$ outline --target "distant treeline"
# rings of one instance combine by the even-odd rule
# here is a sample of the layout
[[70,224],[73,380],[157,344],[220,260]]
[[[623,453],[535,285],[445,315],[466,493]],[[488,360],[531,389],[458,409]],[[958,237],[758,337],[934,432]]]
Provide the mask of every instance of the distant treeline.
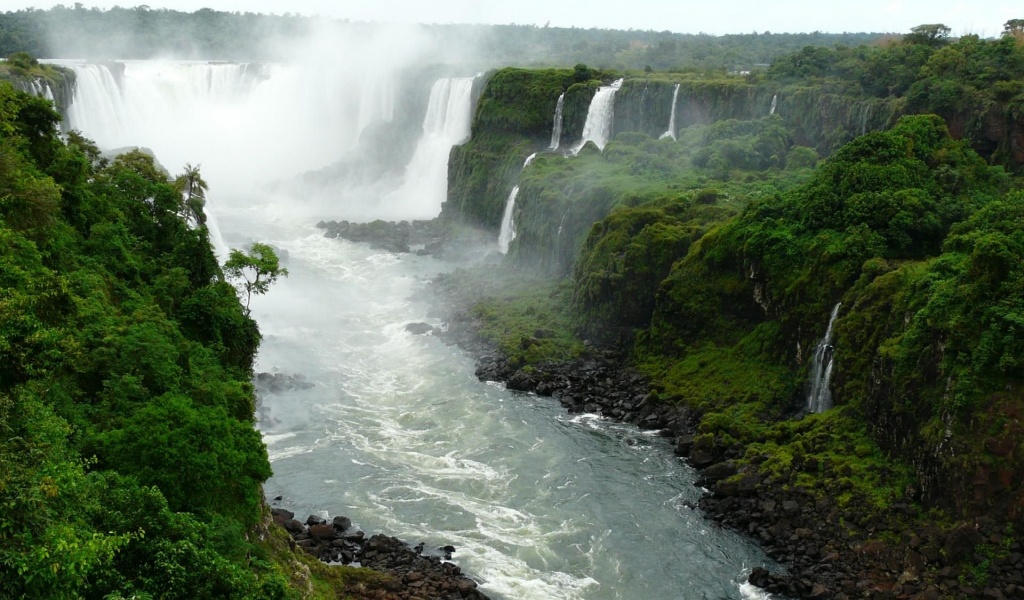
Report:
[[[41,58],[104,58],[143,59],[169,55],[181,58],[259,61],[281,59],[274,41],[310,33],[317,22],[315,18],[286,14],[282,16],[203,9],[191,13],[140,6],[133,8],[89,9],[77,2],[74,7],[57,6],[48,10],[30,9],[0,13],[0,57],[22,51]],[[466,51],[471,60],[497,65],[518,64],[569,65],[582,62],[602,68],[672,70],[748,70],[771,63],[777,58],[808,46],[823,47],[872,43],[886,37],[878,33],[827,33],[775,34],[768,32],[719,36],[648,31],[538,27],[530,25],[425,25],[425,33],[441,50]],[[336,21],[354,36],[373,28],[374,24]]]

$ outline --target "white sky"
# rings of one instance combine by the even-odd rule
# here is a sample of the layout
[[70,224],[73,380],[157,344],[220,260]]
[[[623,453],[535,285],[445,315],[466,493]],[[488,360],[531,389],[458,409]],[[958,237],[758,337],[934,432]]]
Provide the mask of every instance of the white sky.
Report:
[[[882,0],[841,1],[831,0],[596,0],[288,0],[150,0],[149,7],[192,11],[205,7],[223,11],[316,14],[356,21],[439,23],[478,23],[551,25],[561,27],[668,30],[689,33],[811,32],[879,31],[903,33],[918,24],[941,23],[951,27],[954,35],[973,33],[985,37],[998,35],[1007,19],[1024,18],[1024,3],[1019,0]],[[58,2],[31,3],[24,0],[0,0],[0,11],[32,7],[47,8]],[[108,1],[82,2],[87,7],[136,6],[144,1]],[[64,0],[63,5],[72,6],[75,0]]]

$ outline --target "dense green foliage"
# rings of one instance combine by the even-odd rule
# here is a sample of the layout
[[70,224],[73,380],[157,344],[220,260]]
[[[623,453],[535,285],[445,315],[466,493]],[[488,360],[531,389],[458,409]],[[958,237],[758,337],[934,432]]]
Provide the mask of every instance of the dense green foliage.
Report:
[[106,164],[89,141],[72,134],[67,145],[55,135],[58,116],[47,101],[27,96],[0,82],[0,436],[0,596],[7,598],[200,597],[283,598],[288,582],[246,535],[262,516],[261,484],[271,473],[265,449],[253,425],[252,361],[260,337],[214,259],[205,227],[191,225],[182,215],[183,197],[148,155],[134,151]]
[[[925,88],[942,53],[983,52],[973,68],[978,94],[1017,76],[1011,58],[1021,51],[1011,40],[944,39],[942,29],[926,25],[889,47],[802,52],[817,59],[851,53],[880,60],[916,53],[924,57],[900,96],[872,97],[836,71],[795,74],[780,67],[752,79],[684,77],[653,73],[626,81],[617,95],[613,139],[602,152],[587,146],[574,158],[543,152],[525,169],[513,169],[502,185],[520,187],[515,213],[516,234],[505,263],[554,274],[558,283],[487,292],[475,311],[486,335],[525,368],[541,360],[572,357],[579,347],[566,343],[530,353],[529,329],[549,322],[551,339],[564,339],[570,327],[578,338],[632,344],[632,360],[654,379],[659,399],[687,406],[698,419],[697,444],[743,449],[737,463],[778,484],[829,495],[843,505],[882,510],[900,501],[947,509],[953,514],[1019,514],[1024,502],[1019,434],[1024,431],[1021,362],[1021,199],[1006,172],[985,160],[1001,161],[998,152],[979,156],[980,139],[964,135],[957,117],[899,115],[933,110],[905,93]],[[804,416],[809,365],[834,305],[842,302],[835,337],[834,409],[822,415]],[[501,128],[527,116],[506,105],[487,131],[474,129],[474,138],[503,135],[522,141],[524,136]],[[987,119],[1014,103],[1004,95],[964,109],[965,119]],[[674,85],[680,84],[676,139],[664,138]],[[1010,141],[1015,130],[999,125],[984,135]],[[529,80],[529,73],[519,72],[510,87]],[[499,215],[502,203],[495,201],[485,209]],[[767,116],[776,95],[779,111]]]
[[852,98],[887,98],[898,99],[904,113],[935,113],[945,118],[954,137],[969,139],[978,152],[1003,164],[1024,165],[1024,140],[1020,136],[1024,98],[1024,43],[1009,21],[1006,26],[1004,35],[997,39],[985,40],[971,34],[955,40],[949,38],[949,29],[941,25],[923,25],[916,28],[899,43],[876,46],[838,46],[834,48],[810,47],[774,62],[768,71],[769,79],[782,83],[814,84]]

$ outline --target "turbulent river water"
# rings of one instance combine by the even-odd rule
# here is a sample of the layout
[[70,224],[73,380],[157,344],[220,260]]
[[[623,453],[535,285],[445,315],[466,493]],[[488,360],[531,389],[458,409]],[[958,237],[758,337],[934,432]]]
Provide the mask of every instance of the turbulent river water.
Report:
[[257,226],[253,211],[221,217],[221,226],[229,242],[236,232],[254,233],[288,252],[289,278],[256,302],[254,311],[265,337],[259,356],[259,370],[303,375],[315,387],[265,396],[261,424],[275,474],[265,487],[268,497],[284,496],[281,504],[300,514],[347,515],[368,532],[385,531],[413,543],[456,546],[455,560],[495,599],[609,599],[744,598],[739,582],[745,569],[763,564],[764,558],[750,542],[713,526],[688,506],[699,498],[693,471],[672,454],[664,439],[590,415],[570,416],[554,400],[515,393],[475,379],[472,359],[434,337],[409,335],[403,325],[418,320],[440,325],[423,299],[428,277],[449,267],[434,259],[374,251],[365,246],[327,239],[311,227]]
[[[403,326],[418,321],[441,325],[424,298],[431,277],[454,266],[432,258],[373,250],[366,246],[322,237],[311,211],[301,209],[301,201],[256,186],[223,185],[218,195],[217,156],[197,158],[212,186],[208,210],[221,248],[258,240],[277,247],[290,274],[252,304],[264,338],[256,370],[301,375],[312,387],[263,395],[259,423],[275,473],[265,486],[267,496],[299,514],[346,515],[368,533],[382,532],[429,546],[455,545],[454,559],[494,600],[571,599],[734,599],[763,597],[743,583],[747,569],[767,564],[762,552],[746,538],[716,527],[691,507],[703,491],[694,485],[695,475],[659,437],[589,415],[569,416],[554,400],[509,392],[500,385],[477,381],[471,357],[431,336],[412,336]],[[175,165],[191,153],[202,155],[202,138],[183,144],[150,132],[142,142]],[[108,146],[126,144],[133,133],[131,123],[119,123],[124,140],[110,134],[104,121],[89,121],[87,101],[78,106],[83,132]],[[238,146],[239,157],[274,149],[267,147]],[[203,103],[197,99],[188,109],[202,113]]]

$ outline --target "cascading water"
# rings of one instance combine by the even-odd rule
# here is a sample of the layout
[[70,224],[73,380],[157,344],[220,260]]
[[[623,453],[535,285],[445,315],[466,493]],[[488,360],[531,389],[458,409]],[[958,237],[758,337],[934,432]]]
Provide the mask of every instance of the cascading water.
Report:
[[830,385],[834,364],[833,327],[842,303],[837,303],[832,310],[825,334],[815,347],[810,376],[810,388],[807,401],[807,410],[812,413],[821,413],[831,408],[832,404]]
[[680,84],[676,83],[674,88],[669,121],[668,128],[665,133],[660,136],[660,139],[669,138],[674,140],[677,139],[676,126],[676,113],[678,97],[680,88]]
[[561,133],[563,122],[563,117],[564,99],[565,95],[564,92],[558,98],[554,115],[551,140],[549,147],[550,150],[557,150],[560,145]]
[[776,111],[777,107],[778,99],[778,94],[774,95],[773,96],[771,101],[769,115],[774,115]]
[[434,84],[431,91],[427,112],[423,122],[423,133],[412,159],[406,169],[401,187],[384,201],[389,211],[414,219],[428,219],[437,216],[446,197],[448,159],[452,146],[463,143],[469,138],[472,113],[472,91],[474,78],[443,78]]
[[[441,326],[424,300],[429,277],[457,266],[434,258],[395,254],[321,236],[305,197],[289,197],[286,190],[268,187],[231,163],[269,164],[265,156],[278,157],[270,177],[286,176],[295,156],[313,156],[323,140],[271,134],[300,118],[354,134],[359,118],[354,112],[340,117],[343,102],[323,113],[285,110],[305,103],[311,90],[287,67],[270,67],[267,77],[229,99],[189,89],[185,81],[160,79],[157,65],[128,64],[122,90],[97,69],[95,78],[81,78],[71,126],[106,145],[145,144],[168,166],[200,163],[209,186],[207,211],[232,247],[257,239],[278,248],[291,275],[251,306],[264,336],[255,368],[259,371],[303,374],[311,387],[262,393],[259,420],[275,475],[265,484],[266,497],[284,496],[282,504],[301,514],[345,514],[370,534],[381,531],[430,546],[456,545],[455,560],[493,600],[620,600],[681,597],[760,598],[742,579],[748,568],[771,564],[750,540],[709,524],[691,507],[702,493],[693,470],[677,459],[661,437],[588,415],[569,416],[555,401],[510,393],[503,386],[477,381],[472,359],[432,336],[411,336],[403,325],[418,320]],[[424,124],[468,118],[468,106],[453,101],[470,83],[449,79],[443,118],[440,97]],[[437,173],[415,182],[415,171],[407,168],[404,186],[429,188]],[[162,117],[146,101],[173,111]],[[284,123],[253,120],[259,114]],[[161,122],[173,116],[185,120],[177,124]]]
[[577,154],[588,141],[594,142],[597,147],[602,150],[610,139],[614,112],[614,96],[621,86],[623,79],[618,79],[608,86],[603,86],[598,89],[590,104],[583,130],[582,139],[572,150],[573,155]]
[[[503,217],[500,229],[498,242],[499,250],[502,254],[506,254],[510,244],[516,237],[516,232],[514,224],[514,212],[515,202],[519,193],[519,186],[515,185],[509,194],[503,214]],[[530,165],[538,153],[534,152],[524,160],[523,169]]]
[[513,220],[513,214],[515,203],[519,193],[520,187],[515,185],[509,195],[504,211],[498,241],[499,251],[504,254],[508,251],[510,243],[514,240],[516,233]]
[[53,102],[54,98],[52,90],[48,82],[42,79],[35,79],[25,84],[20,86],[16,84],[16,87],[31,95],[44,98]]
[[[67,116],[74,126],[89,133],[104,148],[139,146],[160,150],[158,159],[172,172],[187,162],[202,164],[211,177],[235,180],[262,180],[327,166],[355,147],[358,119],[340,116],[339,110],[358,114],[361,91],[345,84],[346,70],[328,76],[305,67],[286,65],[215,64],[179,61],[125,61],[123,75],[116,76],[107,65],[76,62],[64,63],[75,71],[77,84]],[[247,153],[244,161],[238,159],[237,147],[268,148],[264,153]],[[288,152],[271,150],[289,148]]]

